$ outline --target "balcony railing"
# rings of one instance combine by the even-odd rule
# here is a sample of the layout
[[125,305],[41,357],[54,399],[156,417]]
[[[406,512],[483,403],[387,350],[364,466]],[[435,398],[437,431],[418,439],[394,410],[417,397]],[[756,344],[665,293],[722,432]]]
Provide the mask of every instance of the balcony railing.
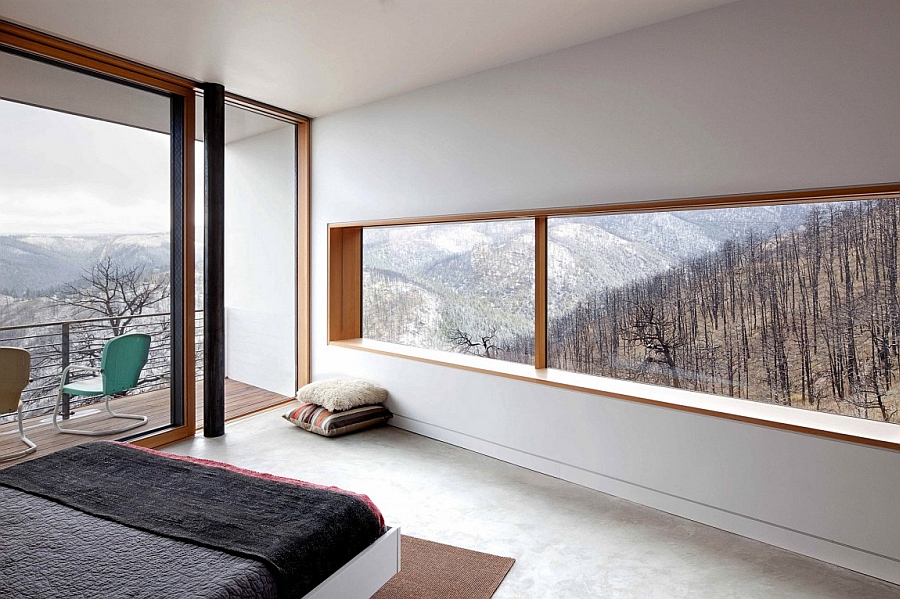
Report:
[[[30,352],[32,381],[22,394],[24,418],[32,418],[52,412],[55,404],[62,370],[70,364],[99,366],[103,345],[118,333],[141,332],[151,335],[150,355],[137,386],[129,394],[169,387],[171,364],[171,312],[161,312],[123,317],[116,320],[109,317],[65,320],[61,321],[0,327],[0,345],[25,348]],[[198,378],[202,378],[203,314],[199,310],[196,317],[195,356]],[[95,403],[91,398],[70,398],[64,395],[61,409],[63,418],[68,418],[73,407]],[[0,422],[8,421],[15,415],[0,417]],[[69,380],[76,380],[76,372],[72,372]]]

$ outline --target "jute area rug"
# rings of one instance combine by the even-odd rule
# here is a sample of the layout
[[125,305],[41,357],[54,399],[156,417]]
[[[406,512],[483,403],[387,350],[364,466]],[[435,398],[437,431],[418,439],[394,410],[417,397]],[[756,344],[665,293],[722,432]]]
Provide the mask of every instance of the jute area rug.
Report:
[[391,578],[371,599],[490,599],[514,563],[514,559],[474,551],[402,535],[401,540],[401,571]]

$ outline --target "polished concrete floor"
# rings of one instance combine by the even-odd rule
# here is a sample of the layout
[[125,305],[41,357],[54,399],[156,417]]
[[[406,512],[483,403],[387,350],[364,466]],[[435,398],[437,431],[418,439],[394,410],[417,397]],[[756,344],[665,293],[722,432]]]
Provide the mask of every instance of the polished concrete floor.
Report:
[[229,424],[223,437],[212,439],[196,438],[166,447],[167,451],[227,462],[247,468],[367,493],[383,511],[387,524],[401,527],[402,533],[517,559],[516,563],[494,596],[498,599],[527,598],[740,598],[881,599],[900,596],[900,587],[537,473],[389,426],[335,439],[319,437],[296,428],[280,417],[286,408],[270,410]]

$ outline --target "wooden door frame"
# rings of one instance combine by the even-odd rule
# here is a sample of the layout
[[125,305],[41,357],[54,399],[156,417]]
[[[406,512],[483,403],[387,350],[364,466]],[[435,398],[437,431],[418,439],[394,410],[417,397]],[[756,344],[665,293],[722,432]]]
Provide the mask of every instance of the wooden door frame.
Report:
[[138,445],[156,447],[192,436],[196,431],[195,363],[193,353],[195,336],[194,231],[194,149],[195,105],[194,90],[196,82],[104,52],[0,20],[0,48],[76,71],[144,89],[150,92],[160,92],[172,98],[172,107],[180,106],[182,112],[172,114],[172,146],[170,154],[172,169],[172,186],[171,205],[178,213],[173,215],[173,247],[173,255],[182,274],[179,289],[173,291],[173,300],[181,305],[180,328],[181,347],[174,348],[173,359],[172,393],[177,401],[173,402],[173,417],[181,422],[133,440]]

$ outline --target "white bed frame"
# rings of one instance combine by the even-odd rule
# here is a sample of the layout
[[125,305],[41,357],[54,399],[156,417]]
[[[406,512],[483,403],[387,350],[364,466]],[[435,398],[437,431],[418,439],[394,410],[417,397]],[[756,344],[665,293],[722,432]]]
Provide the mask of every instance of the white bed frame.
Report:
[[376,592],[393,576],[400,571],[400,528],[396,527],[387,529],[381,537],[307,594],[303,599],[368,599]]

